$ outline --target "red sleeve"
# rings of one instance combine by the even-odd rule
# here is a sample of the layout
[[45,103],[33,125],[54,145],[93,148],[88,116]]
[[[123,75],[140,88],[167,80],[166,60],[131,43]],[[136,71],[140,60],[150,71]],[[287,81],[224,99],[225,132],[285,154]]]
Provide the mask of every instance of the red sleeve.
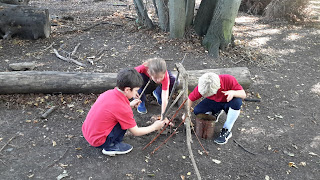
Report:
[[199,93],[198,89],[198,86],[196,86],[194,90],[189,94],[189,98],[191,101],[195,101],[202,97],[203,96]]
[[136,72],[142,73],[148,76],[149,77],[150,77],[148,73],[147,72],[147,68],[143,65],[141,65],[134,68],[138,71]]
[[243,88],[238,82],[234,76],[227,74],[223,74],[225,75],[220,75],[221,78],[222,76],[225,86],[228,86],[223,89],[227,90],[243,90]]

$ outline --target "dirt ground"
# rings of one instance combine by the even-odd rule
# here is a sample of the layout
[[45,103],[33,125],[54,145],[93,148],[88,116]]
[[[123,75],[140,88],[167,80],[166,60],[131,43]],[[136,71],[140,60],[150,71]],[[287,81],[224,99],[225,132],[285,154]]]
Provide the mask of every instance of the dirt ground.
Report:
[[[261,98],[261,102],[244,102],[240,116],[233,128],[233,136],[226,145],[215,145],[212,140],[200,140],[204,147],[210,154],[206,155],[193,134],[192,150],[202,179],[263,179],[267,180],[304,179],[319,179],[320,175],[320,96],[320,39],[319,12],[315,11],[311,22],[294,25],[283,23],[266,24],[261,22],[258,17],[242,14],[237,17],[234,29],[236,47],[221,54],[220,59],[214,59],[209,56],[192,31],[188,32],[184,40],[169,39],[168,34],[157,30],[147,30],[135,24],[135,13],[132,1],[52,0],[31,0],[29,5],[49,9],[52,20],[52,33],[49,39],[25,40],[15,37],[10,40],[0,40],[0,71],[9,71],[8,64],[18,62],[36,62],[38,71],[117,72],[120,68],[137,66],[148,58],[158,56],[164,58],[168,64],[168,69],[173,69],[174,63],[180,62],[185,54],[184,66],[188,70],[246,66],[251,72],[252,86],[245,90],[250,98]],[[197,179],[186,144],[186,136],[184,128],[179,128],[178,133],[154,154],[149,153],[169,136],[163,135],[146,150],[141,150],[155,135],[155,133],[140,137],[126,136],[124,141],[134,146],[133,151],[126,155],[111,157],[103,155],[100,150],[90,146],[82,136],[81,125],[98,94],[20,94],[16,95],[0,95],[0,179],[12,180],[23,179],[189,179]],[[54,54],[50,45],[63,55],[72,52],[77,43],[81,43],[76,53],[77,60],[88,65],[84,68],[58,59]],[[138,126],[147,126],[151,116],[160,112],[160,107],[151,102],[147,104],[148,114],[141,115],[134,111]],[[46,119],[41,119],[40,115],[54,105],[58,108]],[[225,114],[215,127],[215,138],[225,120]],[[320,1],[312,1],[314,10],[320,10]]]

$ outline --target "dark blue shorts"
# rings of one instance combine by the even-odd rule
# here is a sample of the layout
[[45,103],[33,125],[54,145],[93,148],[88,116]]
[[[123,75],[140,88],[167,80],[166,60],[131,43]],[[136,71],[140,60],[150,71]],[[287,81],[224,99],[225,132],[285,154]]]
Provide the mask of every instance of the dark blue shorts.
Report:
[[207,112],[212,112],[213,115],[221,110],[224,110],[227,114],[230,107],[231,108],[235,110],[240,110],[242,103],[242,99],[240,98],[234,98],[229,102],[216,102],[216,101],[205,98],[206,99],[202,100],[199,104],[195,106],[194,110],[194,114],[196,115],[201,113],[203,114]]

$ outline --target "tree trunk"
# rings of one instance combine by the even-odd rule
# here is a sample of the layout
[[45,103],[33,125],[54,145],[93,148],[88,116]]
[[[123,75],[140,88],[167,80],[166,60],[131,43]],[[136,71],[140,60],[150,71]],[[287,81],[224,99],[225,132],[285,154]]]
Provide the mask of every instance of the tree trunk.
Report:
[[185,0],[187,1],[186,4],[186,27],[188,27],[192,25],[194,16],[195,0]]
[[13,35],[17,35],[26,38],[37,39],[43,37],[49,38],[50,33],[51,29],[48,9],[41,9],[33,7],[26,6],[14,5],[0,3],[0,33],[3,39],[10,39]]
[[209,27],[213,16],[214,10],[218,1],[219,0],[202,0],[196,15],[194,23],[194,28],[196,32],[199,36],[205,36]]
[[208,30],[205,37],[204,38],[202,43],[208,50],[210,55],[216,58],[219,56],[219,48],[223,50],[231,43],[232,32],[232,28],[234,25],[235,19],[238,12],[241,1],[242,0],[218,0],[218,2],[214,11],[214,14],[212,19]]
[[169,16],[168,1],[170,0],[156,0],[156,4],[158,11],[159,25],[161,29],[165,32],[168,32],[169,30]]
[[19,5],[27,5],[28,4],[30,0],[0,0],[0,3],[12,4]]
[[169,19],[170,25],[170,37],[173,38],[182,38],[184,37],[186,21],[186,11],[185,9],[186,5],[185,0],[169,0],[169,13],[170,21]]
[[152,29],[154,26],[152,21],[149,17],[146,9],[144,5],[142,0],[134,0],[134,3],[135,7],[138,17],[138,21],[143,23],[143,25],[150,29]]
[[[116,81],[117,73],[99,73],[77,72],[64,72],[46,71],[42,72],[36,71],[21,71],[17,72],[16,71],[12,72],[0,72],[0,94],[29,93],[101,93],[109,89],[113,89],[116,85]],[[188,84],[191,91],[197,86],[198,82],[198,78],[203,74],[207,72],[213,72],[219,74],[230,74],[234,76],[242,86],[245,89],[249,88],[251,83],[250,74],[247,68],[243,67],[236,68],[211,69],[203,70],[199,70],[187,71],[189,75]],[[181,82],[177,88],[181,90]],[[177,74],[176,70],[173,74]]]

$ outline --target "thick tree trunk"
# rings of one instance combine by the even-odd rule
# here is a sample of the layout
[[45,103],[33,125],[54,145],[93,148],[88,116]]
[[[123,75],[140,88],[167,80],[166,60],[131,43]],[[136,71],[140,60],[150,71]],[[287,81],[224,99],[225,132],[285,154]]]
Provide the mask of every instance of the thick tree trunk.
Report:
[[218,1],[219,0],[202,0],[196,15],[194,22],[194,28],[196,32],[199,36],[203,36],[206,34],[211,22],[213,15],[214,10]]
[[169,13],[170,21],[169,19],[170,25],[170,37],[173,38],[182,38],[184,37],[186,21],[186,9],[185,11],[186,4],[185,0],[169,0]]
[[0,3],[12,4],[19,5],[27,5],[28,4],[30,0],[0,0]]
[[193,23],[194,16],[195,0],[186,0],[186,27],[188,27],[192,25]]
[[[116,73],[99,73],[77,72],[62,72],[46,71],[42,72],[34,71],[22,71],[17,72],[0,72],[0,94],[29,93],[100,93],[105,91],[109,89],[113,89],[116,85]],[[234,76],[238,81],[245,89],[249,88],[251,83],[249,70],[245,67],[240,67],[236,68],[211,69],[201,70],[197,70],[187,71],[189,75],[188,85],[191,91],[196,87],[198,82],[198,78],[203,74],[207,72],[213,72],[219,74],[230,74]],[[181,83],[177,88],[181,88]],[[173,72],[173,74],[177,74],[177,72]]]
[[203,40],[203,44],[208,50],[210,55],[216,58],[219,56],[219,48],[223,50],[231,43],[232,32],[232,28],[234,25],[235,19],[238,12],[241,1],[242,0],[218,0],[218,2],[214,11],[214,14],[210,24],[210,26]]
[[158,11],[159,25],[161,29],[165,32],[168,32],[169,30],[169,14],[168,1],[170,0],[156,0],[156,4]]
[[134,3],[135,7],[138,17],[139,22],[142,22],[144,26],[148,27],[150,29],[154,27],[154,25],[152,21],[149,17],[146,9],[144,5],[142,0],[134,0]]
[[0,33],[3,39],[10,39],[13,35],[17,35],[26,38],[36,39],[44,37],[49,37],[51,29],[48,9],[41,9],[33,7],[16,5],[12,5],[0,3]]

